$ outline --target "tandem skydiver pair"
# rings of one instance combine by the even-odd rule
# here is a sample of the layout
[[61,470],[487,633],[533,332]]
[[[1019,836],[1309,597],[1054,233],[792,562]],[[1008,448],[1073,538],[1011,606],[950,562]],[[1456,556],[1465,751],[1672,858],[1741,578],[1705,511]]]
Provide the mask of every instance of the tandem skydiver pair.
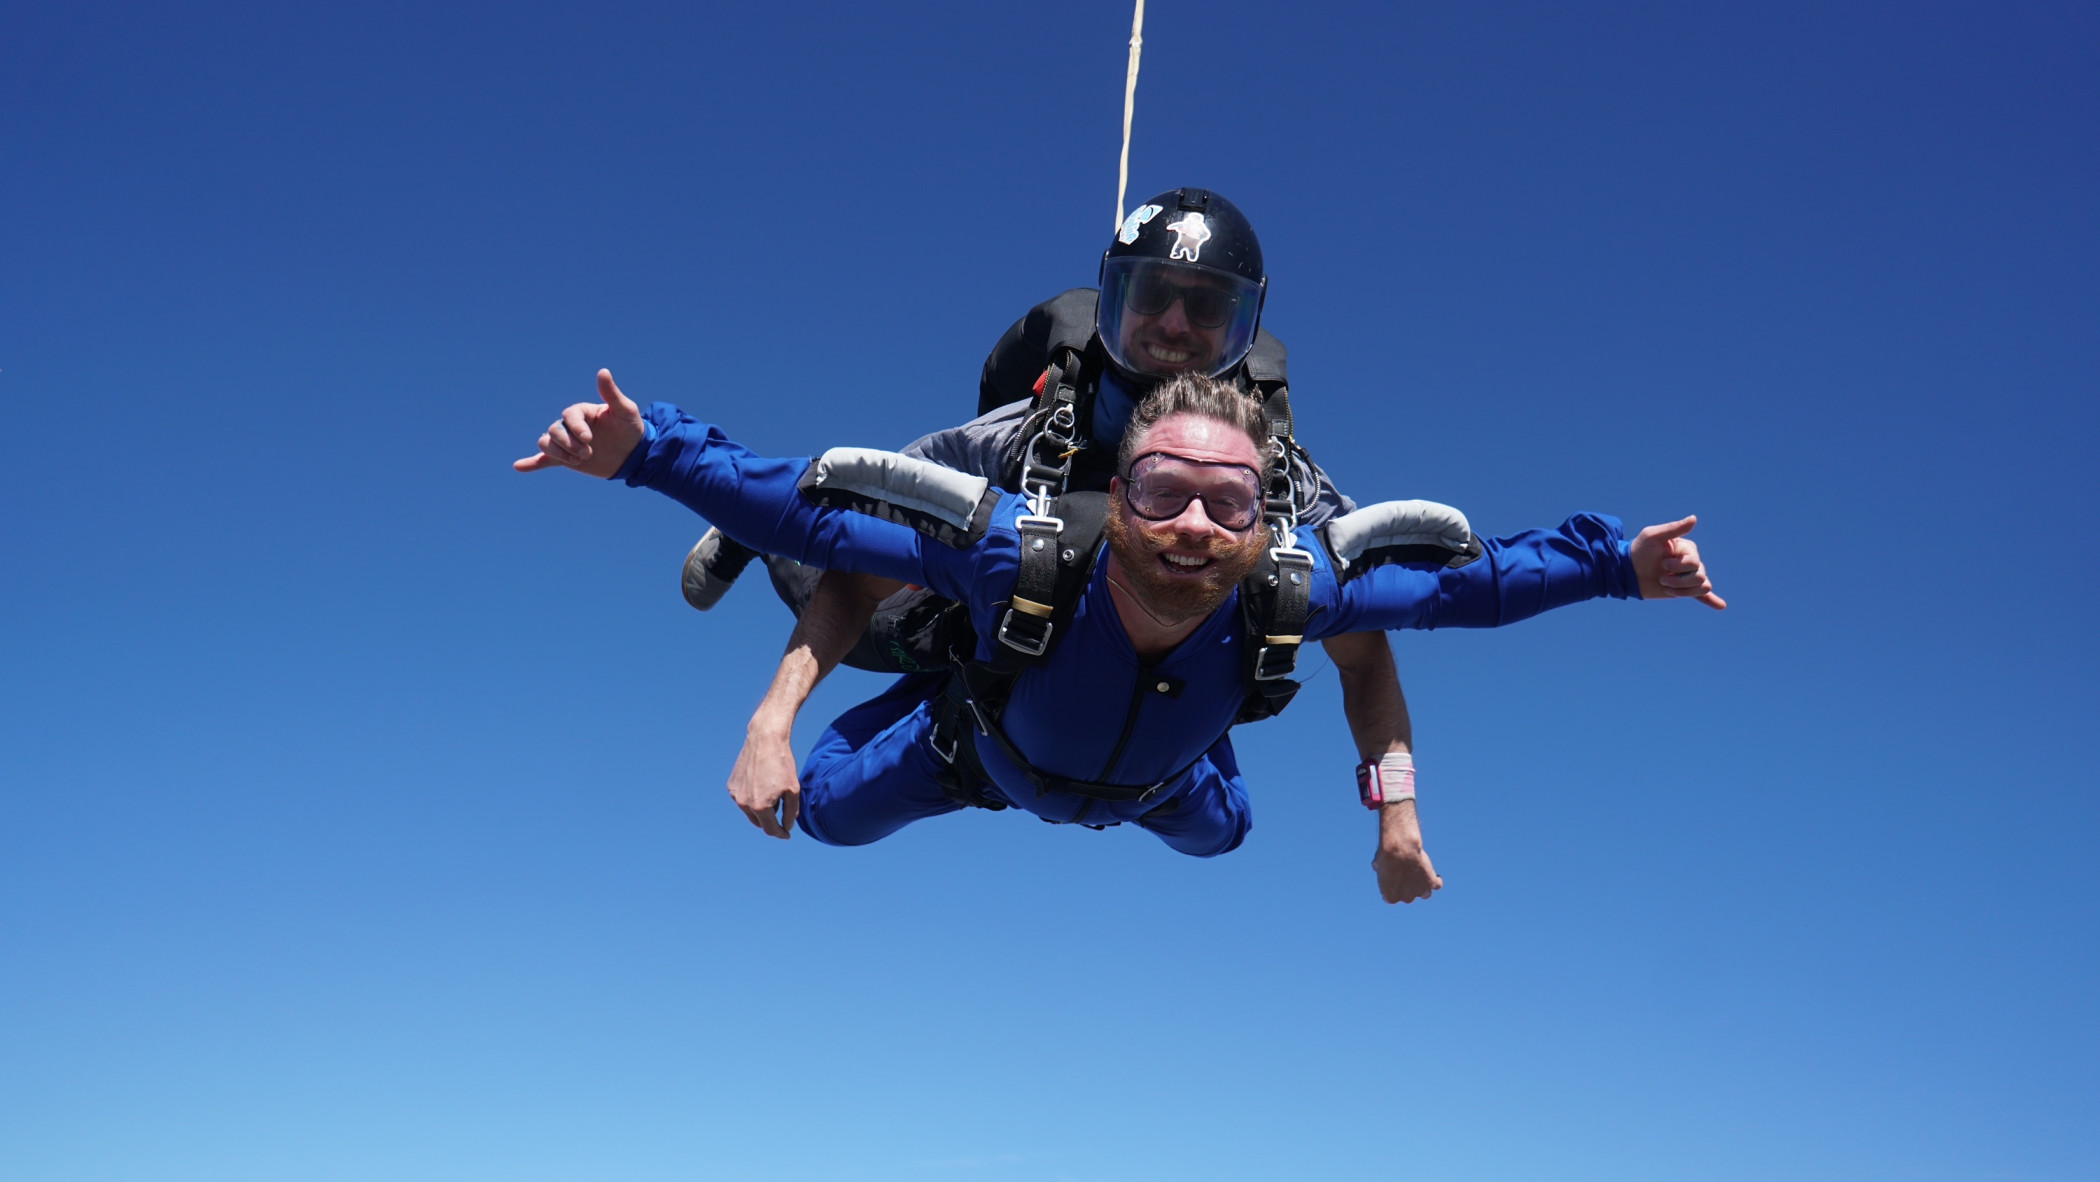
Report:
[[[905,451],[1014,489],[1034,481],[1039,494],[1099,492],[1115,476],[1117,451],[1137,399],[1175,373],[1210,374],[1259,401],[1264,435],[1259,460],[1264,512],[1280,538],[1299,524],[1318,528],[1353,508],[1296,442],[1281,344],[1259,327],[1267,280],[1253,231],[1229,201],[1203,190],[1183,189],[1156,196],[1125,219],[1103,260],[1101,294],[1082,288],[1040,305],[1004,336],[984,366],[978,421],[918,441]],[[891,591],[898,583],[837,571],[819,577],[818,566],[777,554],[768,560],[776,587],[801,616],[793,643],[732,776],[732,793],[754,822],[782,836],[796,820],[799,787],[840,744],[858,753],[867,727],[929,680],[944,684],[952,720],[979,633],[969,611],[928,590]],[[1328,638],[1328,649],[1342,673],[1345,706],[1364,761],[1359,781],[1388,785],[1376,866],[1388,902],[1424,897],[1439,883],[1421,845],[1411,796],[1406,711],[1385,639],[1373,632]],[[795,712],[813,685],[850,647],[854,664],[918,674],[838,721],[799,778],[786,737]],[[1244,649],[1239,719],[1267,716],[1289,701],[1292,645],[1256,645]],[[750,552],[711,530],[688,563],[687,591],[698,607],[711,603]],[[1696,549],[1679,538],[1668,579],[1651,593],[1697,594]],[[989,680],[992,698],[1028,680],[1009,667]],[[1458,530],[1424,534],[1448,546],[1464,544],[1463,518],[1446,510]],[[1415,544],[1416,561],[1449,561],[1431,541]],[[1079,803],[1070,817],[1098,824],[1109,815]],[[1219,739],[1212,766],[1230,765],[1230,743]],[[1074,520],[1109,523],[1102,513],[1076,509]],[[808,822],[805,831],[834,840],[848,839]],[[569,416],[585,431],[582,410],[603,411],[581,403]],[[1343,534],[1379,528],[1360,517]],[[1242,602],[1275,604],[1256,588]],[[1135,695],[1128,705],[1133,720],[1145,708]],[[1262,623],[1243,609],[1242,628]]]
[[[1273,647],[1365,629],[1502,626],[1582,599],[1712,595],[1698,558],[1680,549],[1692,519],[1647,529],[1629,544],[1615,518],[1580,513],[1555,530],[1476,540],[1453,511],[1425,502],[1393,502],[1283,533],[1265,515],[1262,480],[1271,433],[1259,406],[1228,383],[1186,374],[1160,385],[1135,408],[1106,493],[1003,493],[984,479],[893,453],[837,448],[817,460],[760,458],[674,406],[654,403],[645,414],[601,370],[599,402],[572,405],[521,469],[563,466],[665,492],[750,548],[828,570],[861,572],[925,586],[963,605],[978,641],[950,675],[907,674],[881,696],[846,713],[820,738],[802,774],[801,828],[827,844],[867,844],[911,822],[973,805],[1025,810],[1058,822],[1139,824],[1182,853],[1211,857],[1239,846],[1252,812],[1225,733],[1246,708],[1246,679]],[[1267,562],[1276,573],[1275,599],[1293,599],[1297,635],[1250,635],[1245,581]],[[1097,514],[1100,533],[1077,523]]]
[[[1169,377],[1191,371],[1227,380],[1261,401],[1276,436],[1291,505],[1301,523],[1317,526],[1356,507],[1312,460],[1294,433],[1285,347],[1261,326],[1268,284],[1260,242],[1244,215],[1224,196],[1194,187],[1154,195],[1124,218],[1100,260],[1099,289],[1077,288],[1038,305],[1003,334],[982,366],[976,421],[919,439],[902,450],[1016,490],[1022,482],[1024,449],[1065,405],[1076,425],[1066,483],[1071,490],[1104,490],[1135,401]],[[800,618],[772,686],[752,718],[728,788],[751,822],[781,838],[792,832],[800,778],[790,739],[794,719],[817,681],[839,662],[889,672],[946,671],[952,649],[973,639],[951,634],[962,614],[934,592],[843,572],[827,573],[776,556],[767,560],[773,585]],[[1411,778],[1413,735],[1388,640],[1374,631],[1329,637],[1322,644],[1341,677],[1343,708],[1361,760]],[[1380,810],[1374,866],[1381,892],[1389,902],[1425,898],[1440,883],[1422,842],[1414,801],[1405,797]],[[751,553],[710,530],[687,561],[685,588],[694,607],[709,607]],[[1263,683],[1272,713],[1298,684],[1289,676]]]

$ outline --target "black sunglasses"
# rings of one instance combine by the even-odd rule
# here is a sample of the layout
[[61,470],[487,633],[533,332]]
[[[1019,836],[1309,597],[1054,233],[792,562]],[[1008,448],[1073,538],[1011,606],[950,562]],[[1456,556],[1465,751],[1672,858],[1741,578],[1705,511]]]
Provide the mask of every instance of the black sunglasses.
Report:
[[1147,269],[1127,277],[1125,307],[1132,312],[1147,316],[1162,315],[1179,298],[1189,322],[1201,327],[1216,328],[1225,325],[1231,318],[1239,298],[1233,291],[1214,286],[1176,284],[1157,269]]

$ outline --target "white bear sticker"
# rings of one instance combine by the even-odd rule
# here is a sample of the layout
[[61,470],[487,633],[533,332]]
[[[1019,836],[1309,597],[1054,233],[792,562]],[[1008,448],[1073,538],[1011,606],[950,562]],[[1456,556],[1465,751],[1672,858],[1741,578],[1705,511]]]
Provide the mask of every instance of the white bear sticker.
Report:
[[1132,211],[1124,220],[1116,236],[1120,242],[1126,245],[1134,243],[1140,234],[1141,227],[1162,211],[1162,206],[1147,204]]
[[1170,260],[1185,260],[1192,263],[1198,262],[1201,248],[1212,237],[1201,213],[1189,212],[1179,220],[1168,224],[1165,228],[1177,234],[1177,239],[1170,251]]

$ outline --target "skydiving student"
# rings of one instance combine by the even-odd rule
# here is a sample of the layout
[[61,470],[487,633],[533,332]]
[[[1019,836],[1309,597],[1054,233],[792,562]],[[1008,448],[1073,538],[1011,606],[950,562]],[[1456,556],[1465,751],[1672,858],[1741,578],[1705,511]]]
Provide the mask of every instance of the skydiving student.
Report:
[[[1694,597],[1721,609],[1690,533],[1695,517],[1644,529],[1629,545],[1616,518],[1580,513],[1558,528],[1480,541],[1447,506],[1389,501],[1280,538],[1263,519],[1262,454],[1271,436],[1260,406],[1232,387],[1194,374],[1167,381],[1134,409],[1107,493],[1071,492],[1046,506],[990,487],[989,481],[894,453],[837,448],[817,460],[760,458],[667,403],[641,411],[601,370],[598,403],[576,403],[539,438],[539,453],[515,462],[521,472],[559,466],[657,489],[689,507],[745,546],[829,570],[859,571],[929,587],[967,606],[978,640],[972,658],[953,675],[913,674],[838,718],[818,741],[801,773],[800,827],[825,844],[861,845],[968,803],[1022,809],[1059,823],[1137,823],[1182,853],[1211,857],[1237,848],[1251,825],[1250,802],[1225,734],[1243,705],[1245,678],[1275,646],[1365,629],[1501,626],[1581,599]],[[1369,807],[1412,792],[1411,782],[1370,774],[1360,787]],[[1279,575],[1265,605],[1254,603],[1245,580],[1265,563]],[[1291,619],[1301,634],[1264,635],[1249,622]]]
[[[903,453],[988,479],[998,488],[1019,489],[1024,448],[1066,389],[1079,424],[1068,487],[1106,489],[1131,411],[1147,392],[1178,373],[1201,373],[1237,385],[1262,399],[1286,459],[1297,524],[1316,526],[1355,509],[1293,437],[1284,346],[1260,327],[1267,281],[1259,240],[1244,215],[1223,196],[1197,187],[1159,193],[1129,213],[1103,254],[1099,289],[1075,289],[1037,306],[1007,331],[985,361],[976,420],[910,443]],[[793,831],[800,782],[790,740],[795,717],[817,682],[841,661],[875,671],[916,672],[946,668],[945,600],[939,593],[870,575],[825,571],[776,555],[765,559],[775,589],[800,617],[774,681],[752,719],[728,784],[732,797],[755,826],[782,839]],[[1411,723],[1390,647],[1380,631],[1328,636],[1322,643],[1339,674],[1345,713],[1361,759],[1413,775]],[[1381,810],[1374,873],[1388,903],[1427,898],[1440,882],[1423,844],[1414,800],[1409,796]],[[684,590],[690,604],[711,609],[756,553],[710,528],[686,560]],[[1240,721],[1273,716],[1299,684],[1286,676],[1267,681]]]

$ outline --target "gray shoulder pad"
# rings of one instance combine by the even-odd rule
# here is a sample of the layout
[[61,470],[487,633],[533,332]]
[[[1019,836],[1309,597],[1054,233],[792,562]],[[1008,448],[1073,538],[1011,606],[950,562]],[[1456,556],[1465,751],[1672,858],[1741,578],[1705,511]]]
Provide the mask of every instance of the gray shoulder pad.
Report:
[[983,536],[999,496],[984,477],[969,475],[934,463],[892,452],[861,448],[831,448],[806,470],[798,486],[806,498],[819,505],[861,512],[907,526],[956,548],[967,547]]
[[1345,580],[1383,563],[1392,562],[1462,566],[1479,557],[1484,552],[1463,513],[1450,506],[1422,499],[1376,503],[1330,521],[1322,531],[1336,566]]

